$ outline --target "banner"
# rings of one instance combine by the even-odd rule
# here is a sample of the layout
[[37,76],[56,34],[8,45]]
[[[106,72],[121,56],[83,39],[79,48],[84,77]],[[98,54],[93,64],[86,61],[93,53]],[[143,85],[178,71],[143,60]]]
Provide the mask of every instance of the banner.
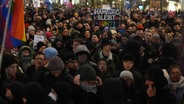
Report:
[[[26,41],[25,31],[24,16],[24,1],[22,0],[14,0],[11,2],[8,0],[2,0],[0,4],[1,4],[1,27],[0,36],[2,40],[3,38],[6,39],[1,41],[5,41],[5,48],[8,48],[6,49],[17,47],[21,45],[22,43]],[[9,17],[7,12],[10,12]],[[4,31],[8,32],[6,34],[2,34],[6,32]],[[6,23],[7,20],[8,22],[8,24],[4,24]],[[7,27],[7,30],[5,30],[5,27]],[[11,3],[11,7],[10,7],[10,5]],[[9,8],[12,8],[10,9],[9,11]],[[3,45],[2,47],[4,47]],[[7,38],[4,38],[5,37]]]

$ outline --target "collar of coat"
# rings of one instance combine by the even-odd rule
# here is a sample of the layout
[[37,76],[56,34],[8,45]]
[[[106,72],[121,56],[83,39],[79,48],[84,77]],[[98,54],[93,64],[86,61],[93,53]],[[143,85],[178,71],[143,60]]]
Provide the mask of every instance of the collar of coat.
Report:
[[[112,53],[111,51],[108,56],[107,61],[112,60],[113,60]],[[100,59],[103,58],[104,58],[102,51],[100,53]]]

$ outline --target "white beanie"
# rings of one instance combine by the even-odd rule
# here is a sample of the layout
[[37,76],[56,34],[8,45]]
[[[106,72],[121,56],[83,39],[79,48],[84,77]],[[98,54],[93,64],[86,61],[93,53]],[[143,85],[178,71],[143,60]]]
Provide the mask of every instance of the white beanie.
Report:
[[110,30],[111,32],[111,34],[116,34],[118,33],[114,30]]
[[79,45],[76,47],[76,51],[75,54],[78,54],[80,52],[85,52],[89,54],[90,54],[90,52],[86,46],[87,45]]
[[30,25],[28,28],[28,32],[33,30],[34,32],[35,30],[35,29],[33,25]]
[[128,77],[133,81],[134,81],[133,76],[133,74],[129,71],[125,70],[121,72],[119,76],[120,78],[124,77]]
[[52,23],[51,19],[47,19],[46,21],[46,25],[52,25]]

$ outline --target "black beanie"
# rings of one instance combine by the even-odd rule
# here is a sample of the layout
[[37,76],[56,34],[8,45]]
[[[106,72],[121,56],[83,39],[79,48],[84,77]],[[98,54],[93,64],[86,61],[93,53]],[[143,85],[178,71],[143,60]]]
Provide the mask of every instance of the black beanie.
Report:
[[135,62],[135,58],[133,54],[131,53],[125,53],[121,55],[121,60],[124,61],[126,60]]
[[105,39],[102,39],[101,44],[102,48],[103,47],[107,45],[111,45],[111,40],[107,38],[103,38]]
[[9,66],[16,63],[17,64],[18,64],[18,60],[17,57],[11,54],[4,54],[2,60],[2,64],[1,69],[3,70],[7,68]]
[[45,43],[44,43],[40,41],[40,42],[37,43],[37,50],[39,50],[42,46],[46,46]]
[[89,65],[85,64],[81,66],[79,70],[80,70],[80,80],[83,81],[95,81],[97,76],[95,69],[91,66]]
[[63,61],[67,64],[73,60],[77,60],[77,56],[75,54],[71,53],[65,53],[67,54],[63,57]]
[[147,71],[144,77],[145,77],[146,81],[147,80],[153,81],[155,86],[157,90],[161,90],[162,89],[168,84],[167,79],[166,79],[162,70],[160,66],[156,64],[157,65],[153,64],[155,65],[150,66]]

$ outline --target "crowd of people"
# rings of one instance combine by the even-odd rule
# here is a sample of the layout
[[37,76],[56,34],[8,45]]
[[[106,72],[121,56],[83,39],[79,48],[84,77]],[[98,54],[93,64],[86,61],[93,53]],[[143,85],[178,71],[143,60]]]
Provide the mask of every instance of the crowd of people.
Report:
[[[71,8],[57,4],[53,5],[53,10],[48,10],[44,5],[39,8],[35,8],[28,3],[25,7],[25,14],[26,42],[19,47],[16,47],[12,49],[3,49],[3,54],[0,74],[1,72],[0,83],[0,103],[3,104],[183,104],[184,102],[184,45],[184,37],[182,31],[182,18],[180,13],[171,11],[164,11],[164,13],[159,13],[156,9],[152,9],[145,11],[136,10],[124,11],[122,10],[119,28],[117,27],[107,28],[97,25],[93,17],[93,12],[94,8],[90,7],[81,7],[76,5]],[[38,42],[35,46],[34,43],[35,35],[43,36],[44,40]]]

